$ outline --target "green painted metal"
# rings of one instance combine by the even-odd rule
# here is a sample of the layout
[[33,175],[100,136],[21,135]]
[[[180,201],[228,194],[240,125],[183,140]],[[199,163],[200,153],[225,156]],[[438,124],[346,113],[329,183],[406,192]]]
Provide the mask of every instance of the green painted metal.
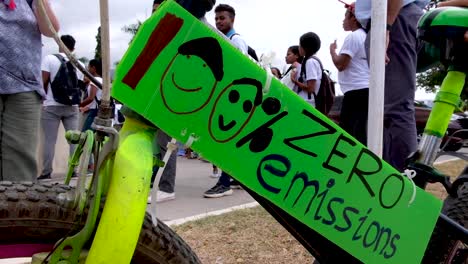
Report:
[[465,81],[466,74],[462,72],[454,71],[449,71],[442,84],[441,88],[436,97],[435,103],[425,128],[425,133],[431,135],[441,138],[445,135],[452,113],[453,115],[454,110],[459,104],[459,96],[463,89]]
[[[81,255],[81,259],[83,259],[81,254],[82,249],[85,244],[91,237],[95,229],[95,226],[99,212],[103,186],[103,181],[108,176],[101,174],[95,178],[93,176],[91,201],[85,225],[78,233],[70,237],[65,238],[63,242],[59,243],[50,258],[50,263],[78,263]],[[75,198],[78,199],[78,214],[80,215],[85,207],[88,196],[84,184],[75,190],[79,195]],[[87,135],[84,145],[80,144],[80,147],[85,147],[86,152],[90,152],[94,139],[92,131],[88,131],[82,134]],[[86,174],[84,175],[80,175],[79,179],[86,179]],[[86,157],[86,161],[89,160],[89,155],[82,155]],[[64,249],[72,248],[71,252]]]
[[76,168],[80,163],[80,158],[83,154],[83,150],[86,149],[84,146],[86,143],[87,133],[82,133],[78,131],[68,131],[64,134],[69,144],[73,142],[78,142],[78,143],[74,152],[71,158],[69,159],[68,164],[68,168],[64,183],[65,185],[69,185],[71,180],[72,175]]
[[89,254],[86,263],[90,264],[125,263],[129,263],[134,253],[143,221],[149,192],[153,161],[153,140],[157,129],[148,126],[138,121],[128,118],[125,122],[120,133],[120,138],[119,147],[115,156],[113,173],[103,213]]
[[425,13],[419,22],[419,27],[425,28],[429,27],[438,26],[468,27],[468,8],[458,7],[442,7],[440,8],[432,9]]
[[[43,264],[45,260],[49,253],[47,252],[43,252],[45,253],[38,253],[33,256],[31,264]],[[70,264],[84,264],[87,256],[88,255],[88,251],[86,250],[82,250],[80,253],[80,255],[77,262]],[[72,251],[70,250],[64,250],[63,253],[64,256],[68,257],[71,255]],[[67,264],[71,262],[66,261],[60,261],[56,263],[59,264],[63,263]],[[52,263],[50,262],[45,262],[48,263]]]

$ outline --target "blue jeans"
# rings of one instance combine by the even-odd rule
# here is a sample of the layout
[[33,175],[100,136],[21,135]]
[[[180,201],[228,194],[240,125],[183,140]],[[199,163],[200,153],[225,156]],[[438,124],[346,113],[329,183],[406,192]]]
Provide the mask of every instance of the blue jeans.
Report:
[[97,115],[98,111],[98,109],[90,109],[86,118],[86,119],[83,124],[82,131],[85,132],[87,130],[92,130],[91,126],[94,120]]
[[218,181],[218,184],[221,184],[226,187],[230,187],[231,183],[231,176],[225,172],[223,170],[222,173]]

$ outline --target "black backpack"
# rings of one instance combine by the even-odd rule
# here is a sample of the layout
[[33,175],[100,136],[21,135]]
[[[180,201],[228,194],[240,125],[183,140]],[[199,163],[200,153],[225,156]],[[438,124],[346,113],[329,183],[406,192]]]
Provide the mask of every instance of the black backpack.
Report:
[[[247,52],[249,56],[253,58],[254,60],[258,62],[259,60],[255,50],[252,47],[248,46],[248,52]],[[236,33],[232,35],[231,34],[230,40],[232,40],[233,36],[238,35],[240,34]]]
[[[321,61],[316,57],[312,55],[311,59],[315,59],[319,62],[322,74],[321,81],[319,89],[318,94],[314,93],[309,93],[308,96],[310,100],[313,94],[315,101],[315,108],[325,115],[328,115],[333,105],[335,97],[335,83],[331,80],[329,71],[323,68]],[[301,78],[304,73],[304,79],[298,81],[304,82],[306,79],[306,75],[305,68],[306,61],[304,61],[301,70]]]
[[58,54],[53,54],[60,60],[61,64],[60,67],[54,79],[51,83],[51,87],[55,101],[62,104],[67,105],[78,105],[81,101],[81,93],[78,82],[77,71],[76,69],[70,61],[66,61],[62,55]]

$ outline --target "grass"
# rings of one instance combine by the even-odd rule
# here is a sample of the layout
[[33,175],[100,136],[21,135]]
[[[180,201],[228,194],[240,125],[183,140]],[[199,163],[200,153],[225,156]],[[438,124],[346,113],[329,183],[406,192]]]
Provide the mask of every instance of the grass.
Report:
[[[237,211],[219,216],[215,216],[192,222],[187,223],[183,225],[174,227],[175,231],[192,247],[199,257],[202,262],[207,264],[254,263],[282,264],[291,263],[312,263],[313,257],[272,217],[261,207],[254,208]],[[436,166],[439,170],[448,175],[455,177],[463,170],[466,163],[462,161],[454,161]],[[432,184],[428,186],[428,191],[441,199],[447,195],[441,184]]]

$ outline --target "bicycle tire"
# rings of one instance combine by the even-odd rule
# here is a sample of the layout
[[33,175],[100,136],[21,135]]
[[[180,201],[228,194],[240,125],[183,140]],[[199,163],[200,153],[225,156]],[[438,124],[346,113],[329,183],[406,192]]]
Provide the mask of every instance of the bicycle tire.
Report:
[[[453,264],[466,262],[466,260],[459,259],[454,261],[456,251],[459,245],[459,242],[447,233],[442,226],[437,225],[432,235],[422,263],[438,264],[443,263],[449,263]],[[443,213],[466,228],[468,225],[468,187],[465,183],[458,192],[458,197],[456,198],[449,196],[444,200]]]
[[[20,183],[0,182],[0,246],[11,245],[19,246],[24,245],[53,245],[76,226],[82,227],[86,219],[86,214],[78,220],[76,212],[67,205],[67,195],[72,193],[74,188],[66,185],[42,183],[36,184],[25,182]],[[160,220],[157,226],[153,226],[150,217],[147,213],[140,234],[138,243],[131,263],[162,263],[166,264],[183,263],[202,263],[187,244],[173,231]]]

